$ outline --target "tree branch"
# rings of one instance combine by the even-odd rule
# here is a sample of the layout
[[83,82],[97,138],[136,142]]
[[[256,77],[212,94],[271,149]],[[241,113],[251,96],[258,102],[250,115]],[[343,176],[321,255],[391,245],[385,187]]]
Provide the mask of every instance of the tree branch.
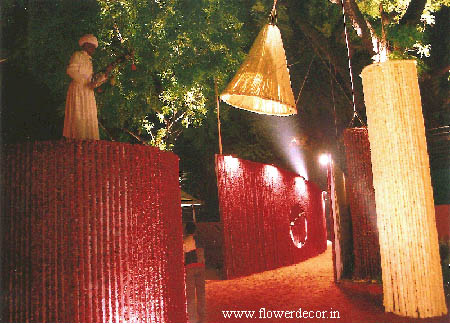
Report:
[[342,92],[344,96],[347,100],[350,105],[352,105],[352,101],[346,91],[351,91],[351,89],[344,89],[344,87],[341,82],[338,81],[335,74],[333,73],[331,73],[331,67],[327,64],[325,59],[319,56],[320,61],[322,62],[329,71],[329,72],[333,78],[334,82],[338,85]]
[[401,26],[402,25],[414,25],[420,22],[420,19],[423,12],[424,11],[427,0],[411,0],[409,4],[406,12],[400,21]]
[[167,131],[170,132],[170,131],[175,124],[182,118],[185,116],[186,112],[174,111],[171,118],[169,120],[165,120],[166,124]]
[[312,46],[316,53],[320,57],[329,58],[330,63],[335,67],[339,74],[343,76],[347,75],[347,71],[342,67],[346,64],[338,64],[339,59],[334,52],[329,50],[328,39],[321,34],[315,27],[311,25],[303,19],[299,19],[296,23],[297,23],[304,35],[308,37],[312,41]]
[[111,134],[102,123],[102,121],[101,123],[99,119],[98,123],[102,129],[103,129],[106,134],[110,139],[111,141],[115,141]]
[[426,79],[439,78],[448,73],[449,71],[450,73],[450,65],[445,65],[435,68],[428,72],[424,72],[421,77],[422,79]]
[[141,137],[137,135],[133,132],[126,128],[122,128],[123,132],[124,131],[136,139],[143,144],[147,143],[141,138]]
[[[364,17],[361,12],[355,0],[343,0],[344,7],[346,16],[350,19],[353,27],[361,39],[363,44],[365,48],[371,56],[376,54],[374,50],[372,39],[377,37],[374,30],[368,21]],[[338,2],[341,6],[341,0],[329,0],[334,3]]]

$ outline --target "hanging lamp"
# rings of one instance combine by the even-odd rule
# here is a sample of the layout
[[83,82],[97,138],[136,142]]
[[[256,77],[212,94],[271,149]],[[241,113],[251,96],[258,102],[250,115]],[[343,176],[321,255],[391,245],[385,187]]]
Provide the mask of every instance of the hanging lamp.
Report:
[[262,114],[284,116],[292,115],[297,113],[295,101],[291,86],[290,78],[284,49],[279,28],[275,24],[275,4],[271,14],[271,22],[263,27],[252,46],[247,57],[232,80],[227,86],[220,96],[223,101],[235,107]]
[[381,259],[384,303],[385,310],[403,316],[422,318],[440,316],[447,314],[440,257],[433,196],[420,92],[415,60],[392,60],[371,64],[363,69],[361,75],[366,106],[376,207]]

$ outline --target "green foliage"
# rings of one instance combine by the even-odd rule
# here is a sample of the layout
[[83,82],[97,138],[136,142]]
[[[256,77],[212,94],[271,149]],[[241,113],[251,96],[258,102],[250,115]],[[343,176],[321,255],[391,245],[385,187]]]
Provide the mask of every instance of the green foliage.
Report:
[[418,41],[423,41],[423,35],[415,26],[405,25],[391,24],[386,28],[387,40],[394,44],[395,48],[402,49],[408,48],[412,48],[414,44]]
[[[3,9],[2,17],[9,17],[2,22],[5,32],[5,41],[4,50],[10,64],[20,69],[29,71],[38,81],[47,86],[52,96],[64,97],[68,82],[65,70],[73,51],[78,48],[77,40],[82,35],[96,30],[96,18],[97,4],[94,0],[78,1],[52,0],[32,1],[11,1],[7,2]],[[19,29],[14,28],[16,24],[20,26]],[[18,15],[22,19],[17,19]],[[61,31],[56,33],[55,30]]]
[[[450,0],[428,0],[422,13],[420,20],[415,23],[401,23],[401,20],[405,14],[412,0],[359,0],[357,2],[360,9],[374,29],[378,38],[382,38],[381,16],[383,11],[385,21],[384,31],[386,34],[386,39],[392,49],[391,59],[410,59],[413,54],[415,60],[421,61],[424,56],[427,57],[430,55],[430,45],[427,36],[426,30],[435,24],[435,13],[440,10],[442,6],[450,6]],[[421,64],[423,68],[423,61]]]
[[165,149],[171,149],[182,128],[201,126],[210,105],[214,105],[214,79],[222,83],[236,70],[244,55],[241,49],[247,41],[238,13],[238,2],[214,0],[192,1],[186,0],[159,1],[151,2],[142,0],[126,1],[113,1],[99,0],[101,21],[100,38],[111,42],[105,41],[107,55],[102,58],[102,63],[117,55],[118,49],[112,45],[115,35],[111,28],[116,22],[124,42],[121,47],[133,48],[137,71],[130,71],[129,66],[117,68],[114,72],[116,84],[110,95],[100,98],[101,116],[107,127],[131,129],[149,143]]
[[[380,6],[382,7],[384,12],[388,14],[394,18],[393,22],[398,23],[401,18],[405,13],[411,0],[356,0],[357,4],[363,14],[364,13],[367,17],[376,18],[381,18],[380,10]],[[432,14],[437,11],[443,6],[450,6],[450,0],[428,0],[424,9],[423,16],[425,19]]]
[[[129,49],[134,49],[136,71],[132,70],[132,61],[128,61],[113,70],[115,85],[108,83],[102,86],[103,92],[96,94],[102,138],[150,144],[179,154],[183,189],[206,202],[208,213],[214,217],[218,214],[214,164],[214,153],[218,153],[218,137],[214,79],[220,92],[233,76],[263,25],[267,23],[273,0],[53,0],[3,0],[2,5],[2,58],[6,58],[2,88],[2,131],[10,141],[61,138],[66,93],[70,80],[65,71],[72,52],[79,49],[78,40],[83,34],[94,33],[100,43],[93,61],[95,71],[100,70]],[[312,161],[317,151],[342,152],[336,148],[336,139],[352,118],[351,93],[341,7],[326,0],[286,0],[277,2],[278,22],[282,36],[295,97],[299,95],[298,116],[292,118],[298,126],[288,136],[298,136],[310,151]],[[287,166],[280,152],[285,144],[276,133],[286,129],[269,118],[232,108],[221,102],[222,140],[225,153],[260,162]],[[448,61],[448,26],[442,23],[447,16],[440,11],[436,16],[436,28],[431,25],[433,8],[421,24],[405,28],[396,24],[403,14],[401,6],[390,9],[389,5],[397,1],[383,1],[383,8],[393,18],[386,28],[388,39],[395,49],[390,57],[419,57],[417,43],[424,48],[428,43],[432,44],[430,57],[423,56],[421,63],[427,72],[440,67],[440,61]],[[430,90],[422,92],[422,98],[434,98],[432,110],[424,104],[425,115],[435,119],[437,125],[448,124],[449,116],[447,106],[441,104],[448,96],[447,75],[431,83]],[[362,48],[361,40],[348,24],[358,111],[364,111],[360,78],[356,77],[363,67],[370,63],[370,58]],[[357,1],[365,17],[381,36],[379,5],[381,0]],[[301,23],[309,24],[321,35],[320,44],[315,44],[310,34],[300,28]],[[334,66],[329,66],[330,57],[335,56]],[[449,1],[432,1],[435,5]],[[327,53],[318,51],[320,45]],[[115,23],[123,41],[119,39]]]
[[[214,95],[214,80],[222,87],[242,61],[250,41],[249,34],[243,23],[250,12],[240,10],[243,1],[204,0],[200,1],[182,0],[153,1],[139,0],[93,0],[75,1],[61,0],[23,1],[6,0],[2,14],[2,26],[5,31],[3,53],[13,69],[23,70],[48,89],[46,96],[56,99],[60,116],[63,116],[65,96],[70,79],[65,72],[69,60],[73,52],[78,49],[78,39],[85,33],[95,33],[100,43],[93,60],[94,70],[98,71],[130,49],[134,50],[134,62],[129,61],[119,66],[112,72],[115,83],[102,86],[103,93],[97,93],[97,101],[103,137],[126,141],[132,140],[128,134],[133,133],[143,142],[170,149],[183,129],[200,126],[205,118],[209,107],[215,106]],[[120,33],[122,42],[119,38],[115,25]],[[133,62],[137,70],[130,69]]]
[[61,137],[66,93],[70,80],[66,73],[66,68],[73,51],[79,48],[77,42],[80,36],[86,33],[94,33],[97,29],[97,2],[93,0],[76,1],[56,0],[4,0],[2,4],[1,20],[2,36],[2,58],[6,59],[1,65],[4,80],[9,80],[2,83],[2,136],[7,141],[22,141],[28,139],[53,139]]

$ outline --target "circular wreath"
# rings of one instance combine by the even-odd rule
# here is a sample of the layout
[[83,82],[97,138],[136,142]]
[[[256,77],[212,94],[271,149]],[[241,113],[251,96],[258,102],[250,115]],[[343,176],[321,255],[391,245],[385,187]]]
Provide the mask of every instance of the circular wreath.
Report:
[[306,243],[308,235],[307,228],[307,221],[306,214],[304,211],[300,211],[294,218],[290,223],[290,236],[292,240],[292,241],[297,248],[302,248]]

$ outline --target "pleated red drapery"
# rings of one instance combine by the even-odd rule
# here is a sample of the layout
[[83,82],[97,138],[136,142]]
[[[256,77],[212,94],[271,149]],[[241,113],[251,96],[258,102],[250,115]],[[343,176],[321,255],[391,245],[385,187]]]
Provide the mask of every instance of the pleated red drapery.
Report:
[[182,261],[182,231],[177,156],[152,147],[100,141],[61,140],[10,145],[4,150],[3,197],[3,240],[2,288],[6,297],[3,321],[13,322],[186,322],[186,303],[184,287],[184,267]]
[[324,208],[320,189],[314,184],[291,172],[269,165],[238,159],[230,156],[216,155],[216,169],[218,181],[219,203],[220,212],[224,235],[224,259],[225,271],[227,278],[242,276],[296,263],[322,253],[326,248],[326,230]]

